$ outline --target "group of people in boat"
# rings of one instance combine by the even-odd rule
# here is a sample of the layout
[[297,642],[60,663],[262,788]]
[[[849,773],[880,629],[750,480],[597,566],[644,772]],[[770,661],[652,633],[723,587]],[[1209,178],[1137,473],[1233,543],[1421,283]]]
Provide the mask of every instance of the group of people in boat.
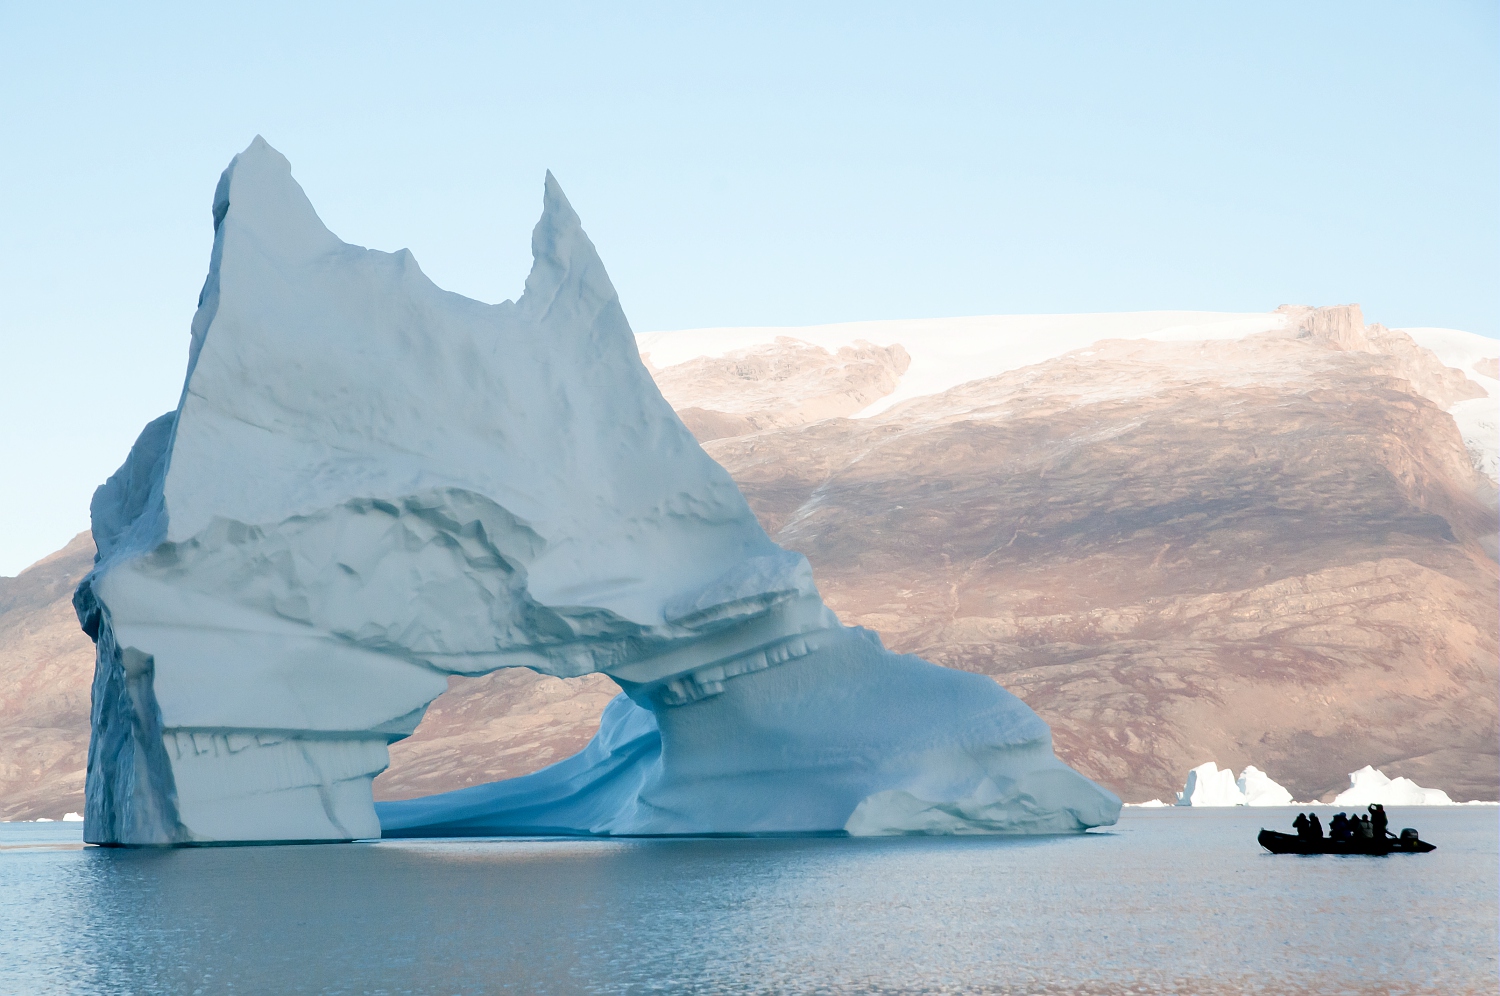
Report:
[[[1338,813],[1330,821],[1327,839],[1349,841],[1385,839],[1388,835],[1388,818],[1382,804],[1369,804],[1367,815]],[[1324,829],[1316,813],[1299,813],[1292,824],[1299,837],[1318,839],[1324,838]]]

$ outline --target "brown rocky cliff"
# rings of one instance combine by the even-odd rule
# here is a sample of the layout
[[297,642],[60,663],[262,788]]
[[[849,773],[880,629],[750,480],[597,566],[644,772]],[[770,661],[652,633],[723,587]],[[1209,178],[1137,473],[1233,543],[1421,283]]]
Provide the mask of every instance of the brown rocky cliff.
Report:
[[1445,366],[1434,353],[1418,344],[1405,332],[1388,329],[1380,324],[1365,326],[1360,305],[1355,304],[1317,308],[1285,305],[1277,310],[1288,317],[1288,333],[1310,344],[1338,350],[1370,353],[1383,356],[1392,374],[1407,379],[1418,392],[1445,410],[1459,401],[1487,396],[1484,389],[1469,379],[1463,371]]
[[1284,305],[1277,310],[1286,314],[1292,319],[1290,327],[1295,330],[1296,337],[1327,348],[1351,351],[1370,351],[1370,344],[1367,340],[1361,307],[1357,304],[1314,308]]

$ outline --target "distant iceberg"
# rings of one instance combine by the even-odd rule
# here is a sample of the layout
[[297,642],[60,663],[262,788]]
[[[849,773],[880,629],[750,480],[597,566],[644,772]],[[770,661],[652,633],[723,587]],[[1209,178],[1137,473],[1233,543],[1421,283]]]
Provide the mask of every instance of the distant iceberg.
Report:
[[[90,842],[128,844],[340,840],[396,835],[532,833],[625,834],[844,832],[855,834],[1068,832],[1116,822],[1121,801],[1056,758],[1048,725],[991,679],[889,652],[871,631],[843,626],[822,601],[806,559],[769,539],[728,474],[703,451],[654,385],[602,262],[555,179],[545,178],[542,216],[532,234],[533,267],[520,299],[490,306],[437,288],[406,250],[388,254],[343,243],[324,226],[281,155],[258,137],[223,173],[213,200],[214,245],[192,332],[179,406],[145,426],[123,467],[97,490],[90,510],[98,558],[73,603],[97,650],[83,836]],[[410,801],[373,805],[371,780],[389,764],[388,744],[410,735],[450,677],[519,666],[561,677],[604,672],[622,688],[584,752],[526,777]]]
[[1351,786],[1335,798],[1333,806],[1366,806],[1376,803],[1389,806],[1440,806],[1455,805],[1454,801],[1442,790],[1424,788],[1404,777],[1390,778],[1372,766],[1368,765],[1350,774]]
[[1292,805],[1292,794],[1255,766],[1247,766],[1237,780],[1230,769],[1219,769],[1214,762],[1207,762],[1192,769],[1188,774],[1183,791],[1177,794],[1176,806],[1191,807],[1279,806]]
[[62,818],[62,822],[83,822],[84,818],[81,814],[74,812],[68,812]]
[[1292,794],[1254,766],[1247,766],[1237,781],[1237,786],[1245,799],[1244,804],[1250,806],[1285,806],[1293,804]]
[[1178,793],[1176,805],[1183,807],[1230,807],[1245,805],[1245,795],[1240,789],[1230,769],[1219,769],[1215,763],[1210,761],[1191,769],[1188,774],[1183,791]]
[[[1189,807],[1277,806],[1296,805],[1290,792],[1255,766],[1247,766],[1237,780],[1230,769],[1219,769],[1214,762],[1207,762],[1189,770],[1183,791],[1177,794],[1176,806]],[[1366,806],[1372,803],[1387,805],[1456,805],[1445,792],[1435,789],[1426,789],[1403,777],[1391,779],[1370,765],[1350,774],[1351,787],[1336,797],[1332,806]],[[1310,806],[1316,803],[1301,803]]]

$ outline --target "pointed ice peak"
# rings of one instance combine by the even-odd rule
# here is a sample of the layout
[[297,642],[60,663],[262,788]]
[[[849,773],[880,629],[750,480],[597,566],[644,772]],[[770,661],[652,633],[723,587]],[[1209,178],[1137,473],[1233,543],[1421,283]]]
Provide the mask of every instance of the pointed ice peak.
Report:
[[298,261],[315,254],[328,251],[343,244],[323,224],[301,186],[293,177],[289,161],[258,134],[245,149],[235,156],[222,175],[214,196],[213,213],[216,231],[229,216],[241,230],[255,238],[261,250],[273,256],[285,256]]
[[212,206],[213,225],[217,232],[228,210],[230,188],[237,164],[247,156],[258,156],[275,157],[288,177],[290,177],[290,163],[265,141],[258,133],[247,148],[233,157],[230,163],[221,174],[215,193]]
[[220,292],[220,275],[226,251],[279,260],[285,265],[298,266],[344,245],[325,227],[302,188],[292,176],[290,162],[258,134],[245,149],[234,157],[222,173],[215,191],[212,207],[214,241],[208,271],[191,327],[188,366],[183,392],[191,380],[209,328],[217,312]]
[[538,252],[537,239],[543,230],[543,226],[549,224],[552,231],[556,233],[581,231],[581,222],[552,172],[547,169],[544,180],[544,206],[542,219],[533,234],[533,249]]
[[538,316],[547,315],[564,286],[576,283],[576,300],[596,311],[616,300],[617,296],[594,246],[582,229],[581,222],[550,170],[545,175],[543,212],[532,234],[533,267],[518,305]]

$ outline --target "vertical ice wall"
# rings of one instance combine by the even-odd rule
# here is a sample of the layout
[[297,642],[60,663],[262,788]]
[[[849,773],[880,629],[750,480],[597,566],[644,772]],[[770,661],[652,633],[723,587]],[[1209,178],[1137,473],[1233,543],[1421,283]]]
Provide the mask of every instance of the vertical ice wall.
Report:
[[[436,288],[406,251],[389,254],[343,244],[322,225],[282,157],[259,137],[225,169],[214,198],[214,251],[193,327],[187,374],[178,408],[147,426],[121,470],[96,492],[92,510],[99,560],[74,597],[82,625],[98,643],[84,836],[92,842],[137,844],[362,838],[380,834],[369,783],[387,764],[387,744],[410,733],[449,676],[520,665],[561,676],[604,671],[626,690],[596,742],[522,815],[493,800],[487,824],[610,833],[843,829],[859,832],[1072,829],[1114,821],[1119,802],[1054,759],[1046,724],[992,682],[887,653],[871,635],[842,627],[821,602],[805,560],[769,541],[725,472],[703,453],[652,384],[598,255],[551,175],[533,240],[534,266],[521,299],[490,306]],[[434,800],[423,818],[391,818],[410,832],[451,822]],[[655,745],[619,759],[616,742]]]

